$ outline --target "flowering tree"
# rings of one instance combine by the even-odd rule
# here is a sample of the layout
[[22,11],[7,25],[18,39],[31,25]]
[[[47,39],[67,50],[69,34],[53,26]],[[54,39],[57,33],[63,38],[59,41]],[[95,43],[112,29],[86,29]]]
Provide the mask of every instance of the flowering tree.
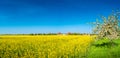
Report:
[[100,21],[101,20],[96,20],[96,22],[91,23],[95,25],[95,29],[94,27],[93,31],[96,35],[97,34],[98,34],[98,38],[101,39],[104,37],[107,38],[112,41],[113,39],[117,39],[119,37],[120,31],[120,25],[119,16],[120,12],[117,11],[113,13],[107,17],[102,16],[102,20]]

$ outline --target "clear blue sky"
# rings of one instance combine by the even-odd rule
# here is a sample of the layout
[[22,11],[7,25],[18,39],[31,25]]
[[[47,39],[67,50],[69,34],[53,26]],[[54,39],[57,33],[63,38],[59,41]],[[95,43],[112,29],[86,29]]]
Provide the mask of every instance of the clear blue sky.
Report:
[[65,33],[68,32],[77,32],[86,33],[90,33],[92,28],[90,27],[92,26],[86,23],[92,22],[96,20],[96,18],[99,18],[99,15],[104,15],[106,16],[111,13],[112,9],[116,9],[120,8],[120,0],[0,0],[0,32],[1,34],[10,33],[38,33],[61,32]]

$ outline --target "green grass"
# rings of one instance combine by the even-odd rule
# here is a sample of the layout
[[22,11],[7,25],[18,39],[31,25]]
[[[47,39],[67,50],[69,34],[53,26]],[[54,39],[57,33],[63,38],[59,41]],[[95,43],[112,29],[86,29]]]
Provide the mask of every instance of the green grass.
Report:
[[88,56],[87,58],[120,58],[120,39],[118,39],[114,40],[114,45],[111,44],[108,39],[105,39],[97,41],[96,42],[91,45],[93,46],[91,46],[89,51]]

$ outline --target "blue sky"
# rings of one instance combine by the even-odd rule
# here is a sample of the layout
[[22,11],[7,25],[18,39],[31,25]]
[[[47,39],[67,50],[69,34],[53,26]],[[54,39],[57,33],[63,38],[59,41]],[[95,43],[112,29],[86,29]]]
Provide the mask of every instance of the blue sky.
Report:
[[54,33],[58,32],[62,32],[64,33],[69,32],[73,32],[90,33],[92,29],[92,28],[90,24],[88,24],[86,23],[93,22],[98,18],[101,16],[99,15],[104,15],[106,16],[112,12],[112,9],[116,9],[120,8],[120,0],[0,0],[0,32],[1,34],[10,33],[45,33],[54,32]]

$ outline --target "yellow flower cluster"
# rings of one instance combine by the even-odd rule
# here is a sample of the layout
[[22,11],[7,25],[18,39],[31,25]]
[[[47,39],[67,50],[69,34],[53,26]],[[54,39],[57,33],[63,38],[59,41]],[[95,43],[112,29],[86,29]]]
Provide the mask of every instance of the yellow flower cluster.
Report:
[[94,37],[96,36],[82,35],[40,35],[38,36],[0,36],[0,58],[76,58],[83,57],[85,56],[87,51],[88,51],[88,46],[89,48],[90,43],[94,41]]

